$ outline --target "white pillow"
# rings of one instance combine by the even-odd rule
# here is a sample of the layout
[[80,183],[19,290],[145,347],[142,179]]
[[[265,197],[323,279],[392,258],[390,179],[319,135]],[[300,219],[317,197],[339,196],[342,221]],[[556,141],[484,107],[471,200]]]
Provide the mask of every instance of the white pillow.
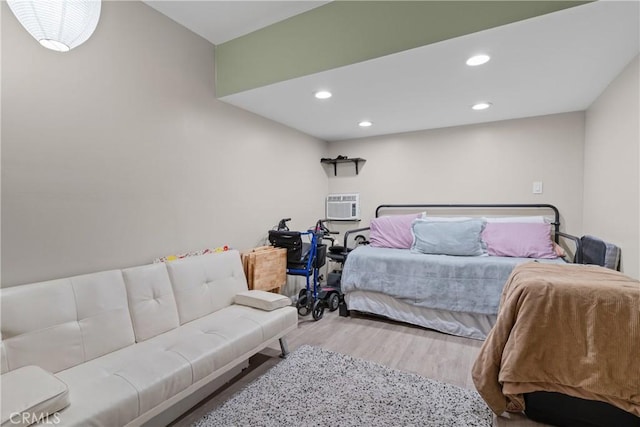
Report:
[[291,300],[287,297],[283,295],[259,290],[249,290],[236,294],[234,300],[235,304],[247,306],[260,309],[266,311],[270,311],[291,305]]
[[447,222],[466,221],[474,218],[469,217],[458,217],[454,216],[448,217],[443,217],[429,216],[423,213],[422,218],[420,219],[427,220],[434,222]]
[[550,220],[549,220],[543,216],[515,216],[511,217],[488,217],[484,218],[487,223],[550,223]]
[[[27,365],[2,374],[2,384],[3,398],[1,414],[2,426],[12,425],[29,426],[32,422],[20,422],[24,420],[47,419],[50,415],[55,414],[70,404],[68,386],[51,373],[35,365]],[[51,424],[55,424],[56,417],[50,417]],[[46,422],[42,424],[50,424]]]

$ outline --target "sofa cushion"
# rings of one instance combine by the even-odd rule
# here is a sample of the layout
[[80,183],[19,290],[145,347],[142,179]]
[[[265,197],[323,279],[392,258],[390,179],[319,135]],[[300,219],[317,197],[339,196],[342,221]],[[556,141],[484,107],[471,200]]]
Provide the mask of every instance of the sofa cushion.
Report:
[[[123,425],[132,419],[148,411],[188,387],[192,384],[192,375],[190,363],[177,353],[168,350],[163,346],[146,341],[135,345],[128,347],[58,373],[58,377],[70,386],[71,394],[71,404],[66,417],[74,418],[81,415],[74,415],[74,405],[77,400],[83,402],[81,410],[84,416],[93,421],[94,416],[102,420],[110,419],[110,422],[103,422],[102,425]],[[117,390],[121,390],[124,382],[135,394],[135,413],[131,413],[130,408],[131,402],[127,399],[124,403],[127,417],[113,412],[111,406],[119,397],[99,394],[99,389],[105,385]],[[87,400],[84,396],[76,394],[80,391],[93,395],[93,400]],[[122,390],[125,396],[130,395],[129,391]],[[67,420],[63,411],[62,415],[65,425]],[[108,415],[102,415],[102,411],[107,411]]]
[[134,335],[128,308],[124,283],[120,269],[50,281],[0,289],[1,327],[7,369],[11,370],[28,365],[37,365],[51,372],[57,372],[116,350],[134,343]]
[[255,323],[260,326],[262,334],[262,339],[265,341],[273,339],[284,330],[297,326],[298,318],[297,310],[293,307],[289,306],[272,311],[266,311],[239,305],[234,305],[225,310],[225,314],[231,318],[237,316]]
[[77,378],[71,379],[67,373],[84,365],[79,365],[56,375],[69,386],[69,395],[70,405],[59,412],[60,425],[69,426],[124,426],[139,415],[138,404],[138,395],[136,390],[128,381],[121,377],[113,375],[97,375],[89,376],[84,373],[85,378]]
[[124,269],[123,273],[128,299],[129,310],[131,315],[136,341],[141,342],[179,326],[179,319],[176,304],[165,263],[157,263],[143,266]]
[[[48,372],[37,366],[31,365],[14,370],[3,375],[0,381],[2,399],[1,412],[1,418],[2,426],[9,425],[20,425],[27,426],[42,418],[46,418],[69,405],[68,386]],[[56,420],[52,417],[49,421],[54,425]]]
[[271,311],[265,311],[238,305],[233,305],[183,325],[179,328],[155,337],[147,342],[162,345],[166,350],[175,352],[188,360],[192,366],[194,383],[231,362],[237,363],[241,361],[239,358],[263,343],[277,337],[284,331],[289,330],[297,325],[298,318],[296,309],[292,307],[287,307]]
[[219,310],[232,304],[235,295],[248,289],[238,250],[231,250],[225,252],[185,258],[167,263],[167,267],[174,292],[180,321],[183,324]]
[[140,344],[133,347],[136,351],[123,357],[119,361],[119,367],[113,374],[123,378],[135,387],[138,393],[139,413],[141,414],[155,407],[192,384],[192,372],[190,363],[178,354],[169,350],[159,347],[143,348],[144,344]]
[[190,362],[191,366],[191,374],[194,382],[196,382],[222,367],[235,360],[238,355],[236,349],[232,343],[233,340],[225,336],[214,333],[208,333],[199,328],[190,327],[186,324],[177,329],[168,332],[153,338],[149,341],[160,345],[168,351],[174,352]]
[[275,293],[258,290],[251,290],[239,293],[235,297],[235,303],[238,304],[256,308],[267,311],[270,311],[291,305],[291,300],[286,296]]
[[60,413],[63,425],[84,425],[89,420],[96,425],[124,425],[197,381],[226,366],[240,363],[249,352],[297,325],[298,317],[295,307],[286,307],[272,311],[265,311],[238,305],[233,305],[134,345],[58,373],[57,377],[69,385],[71,405]]

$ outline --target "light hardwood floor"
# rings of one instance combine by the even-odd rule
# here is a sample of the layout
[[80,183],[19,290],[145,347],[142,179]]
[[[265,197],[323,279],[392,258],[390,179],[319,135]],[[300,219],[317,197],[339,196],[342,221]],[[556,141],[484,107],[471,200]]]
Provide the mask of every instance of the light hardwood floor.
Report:
[[[290,352],[305,344],[320,347],[336,352],[371,361],[396,369],[415,373],[427,377],[470,389],[474,388],[470,373],[472,365],[481,347],[481,341],[452,336],[422,328],[359,314],[351,317],[339,317],[337,312],[326,312],[322,320],[316,322],[309,316],[300,318],[298,329],[287,336]],[[275,343],[251,359],[249,368],[235,378],[231,383],[219,390],[171,425],[178,427],[189,426],[210,411],[222,404],[231,396],[279,362],[280,347]],[[499,427],[539,427],[544,425],[531,421],[520,415],[514,414],[509,417],[494,417],[494,426]]]

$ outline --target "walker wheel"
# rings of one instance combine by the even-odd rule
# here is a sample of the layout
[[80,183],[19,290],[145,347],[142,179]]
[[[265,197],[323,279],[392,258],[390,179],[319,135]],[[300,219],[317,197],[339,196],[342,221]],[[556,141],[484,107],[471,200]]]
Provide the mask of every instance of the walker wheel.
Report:
[[298,299],[296,303],[296,307],[299,315],[304,316],[308,315],[310,313],[311,309],[309,302],[309,297],[306,290],[302,289],[300,293]]
[[328,301],[328,305],[329,311],[333,312],[334,311],[338,309],[340,300],[339,296],[337,293],[333,293],[329,296]]
[[316,300],[313,305],[313,309],[312,314],[313,318],[317,321],[321,319],[323,317],[324,311],[324,303],[320,300]]

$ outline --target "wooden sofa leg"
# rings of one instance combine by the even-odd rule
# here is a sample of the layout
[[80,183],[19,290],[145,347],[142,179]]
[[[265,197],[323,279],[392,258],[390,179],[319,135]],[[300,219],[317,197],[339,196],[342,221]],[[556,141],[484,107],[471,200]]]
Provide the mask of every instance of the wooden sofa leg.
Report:
[[280,357],[283,358],[283,359],[287,357],[289,353],[288,346],[285,338],[283,337],[279,339],[279,341],[281,349],[281,353]]

